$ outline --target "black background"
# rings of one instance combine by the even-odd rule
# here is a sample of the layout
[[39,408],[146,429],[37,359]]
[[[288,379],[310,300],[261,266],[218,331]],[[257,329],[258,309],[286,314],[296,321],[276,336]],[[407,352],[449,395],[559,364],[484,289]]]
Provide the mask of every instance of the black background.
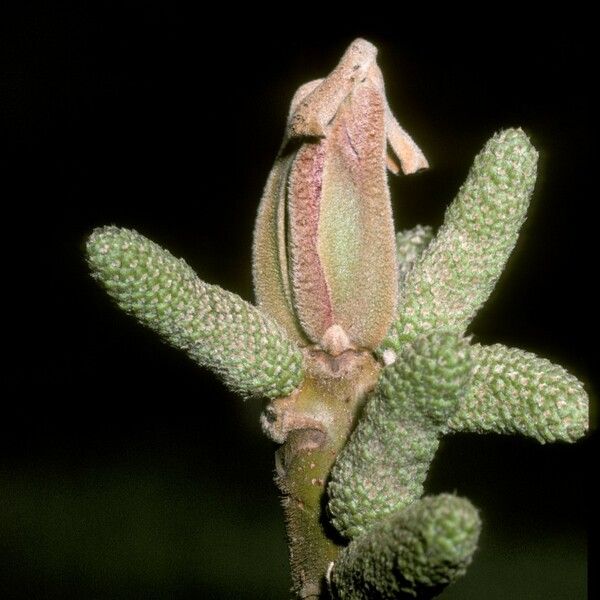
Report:
[[[539,178],[528,219],[504,277],[470,329],[481,343],[501,342],[534,351],[564,365],[593,391],[598,389],[592,347],[598,305],[592,287],[597,271],[596,192],[591,183],[597,169],[592,151],[591,45],[582,29],[528,27],[512,19],[497,32],[475,27],[438,33],[385,15],[376,23],[328,24],[306,15],[273,26],[223,5],[228,19],[209,19],[198,9],[150,2],[138,7],[100,3],[61,10],[53,4],[3,19],[0,116],[3,182],[3,279],[5,347],[11,358],[4,364],[0,445],[0,598],[283,598],[289,585],[284,532],[272,478],[272,446],[258,427],[259,404],[242,404],[216,380],[117,311],[89,278],[83,256],[84,238],[97,225],[131,226],[188,261],[203,278],[251,299],[250,251],[255,210],[282,135],[288,103],[299,84],[327,74],[354,36],[362,35],[377,45],[391,107],[431,161],[429,172],[391,180],[397,227],[438,224],[481,145],[499,128],[521,125],[540,152]],[[455,491],[468,496],[482,511],[484,526],[480,549],[467,577],[446,593],[446,598],[580,599],[586,596],[586,528],[590,517],[587,467],[590,443],[543,445],[520,438],[460,435],[445,440],[432,468],[427,491]]]

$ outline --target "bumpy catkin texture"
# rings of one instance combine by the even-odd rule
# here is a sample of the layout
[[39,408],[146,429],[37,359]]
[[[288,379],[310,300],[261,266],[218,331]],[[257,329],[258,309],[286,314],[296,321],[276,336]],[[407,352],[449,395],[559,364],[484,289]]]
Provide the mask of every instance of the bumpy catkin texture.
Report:
[[201,281],[187,264],[136,232],[111,226],[95,230],[87,242],[88,261],[94,276],[123,310],[158,333],[170,344],[185,351],[198,363],[218,373],[230,388],[246,397],[257,396],[272,398],[288,395],[301,382],[303,373],[301,353],[287,338],[280,327],[239,297],[218,287]]
[[334,525],[343,536],[352,539],[368,530],[376,521],[409,505],[422,495],[424,481],[431,461],[438,446],[439,433],[455,410],[470,377],[471,365],[467,341],[452,333],[434,332],[418,337],[412,344],[406,346],[396,362],[383,370],[373,397],[369,399],[359,422],[333,467],[328,490],[330,499],[328,507]]
[[458,577],[464,574],[476,549],[481,525],[477,511],[468,500],[447,494],[423,498],[397,514],[390,516],[345,548],[331,571],[330,584],[336,598],[340,600],[398,600],[404,598],[430,598]]
[[401,231],[396,234],[396,253],[398,265],[398,280],[399,288],[402,287],[408,274],[433,237],[433,229],[429,226],[424,226],[418,225],[411,229]]
[[563,368],[529,352],[497,344],[490,346],[473,345],[471,351],[474,366],[472,380],[455,413],[451,417],[448,424],[448,431],[516,433],[532,437],[543,443],[559,440],[573,442],[583,436],[588,427],[588,398],[581,382]]
[[466,181],[446,213],[444,223],[435,237],[406,278],[398,303],[398,317],[382,346],[398,351],[404,341],[411,339],[420,332],[436,329],[449,329],[462,334],[492,290],[516,242],[519,230],[524,220],[536,177],[537,152],[521,129],[509,129],[495,135],[476,158]]

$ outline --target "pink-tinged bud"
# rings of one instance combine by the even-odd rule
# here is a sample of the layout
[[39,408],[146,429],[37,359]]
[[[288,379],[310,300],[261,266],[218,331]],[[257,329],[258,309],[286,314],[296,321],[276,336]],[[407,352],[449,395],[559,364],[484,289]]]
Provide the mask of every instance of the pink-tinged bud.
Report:
[[345,53],[340,63],[329,77],[303,85],[293,98],[284,144],[267,183],[255,228],[254,267],[255,285],[259,306],[277,320],[301,343],[313,342],[332,354],[338,354],[348,348],[375,348],[384,337],[395,315],[397,287],[397,272],[394,231],[386,170],[412,172],[427,166],[425,158],[411,139],[400,127],[387,106],[381,73],[375,61],[376,48],[365,40],[356,40]]

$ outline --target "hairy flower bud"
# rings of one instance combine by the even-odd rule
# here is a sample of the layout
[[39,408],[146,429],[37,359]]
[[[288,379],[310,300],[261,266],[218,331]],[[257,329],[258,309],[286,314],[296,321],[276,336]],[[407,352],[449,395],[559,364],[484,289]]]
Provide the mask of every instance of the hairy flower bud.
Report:
[[386,101],[382,75],[375,61],[376,48],[360,38],[350,46],[333,72],[325,79],[307,83],[298,90],[292,101],[285,140],[266,186],[255,229],[254,262],[255,289],[259,306],[282,325],[299,342],[317,344],[334,356],[348,348],[375,348],[386,334],[395,315],[397,296],[397,271],[393,221],[386,171],[411,173],[428,165],[424,156],[392,116]]

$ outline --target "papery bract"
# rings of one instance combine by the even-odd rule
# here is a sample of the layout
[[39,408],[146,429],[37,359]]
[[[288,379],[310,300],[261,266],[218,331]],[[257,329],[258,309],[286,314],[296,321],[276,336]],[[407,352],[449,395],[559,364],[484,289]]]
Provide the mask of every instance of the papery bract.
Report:
[[254,264],[255,289],[259,306],[279,322],[300,342],[317,344],[335,356],[349,347],[373,349],[381,342],[395,316],[397,297],[397,268],[393,221],[386,169],[410,173],[427,166],[424,156],[407,134],[402,130],[388,108],[381,73],[375,61],[376,48],[365,40],[356,40],[349,48],[336,68],[327,78],[307,83],[298,90],[292,102],[285,140],[266,186],[255,229]]

